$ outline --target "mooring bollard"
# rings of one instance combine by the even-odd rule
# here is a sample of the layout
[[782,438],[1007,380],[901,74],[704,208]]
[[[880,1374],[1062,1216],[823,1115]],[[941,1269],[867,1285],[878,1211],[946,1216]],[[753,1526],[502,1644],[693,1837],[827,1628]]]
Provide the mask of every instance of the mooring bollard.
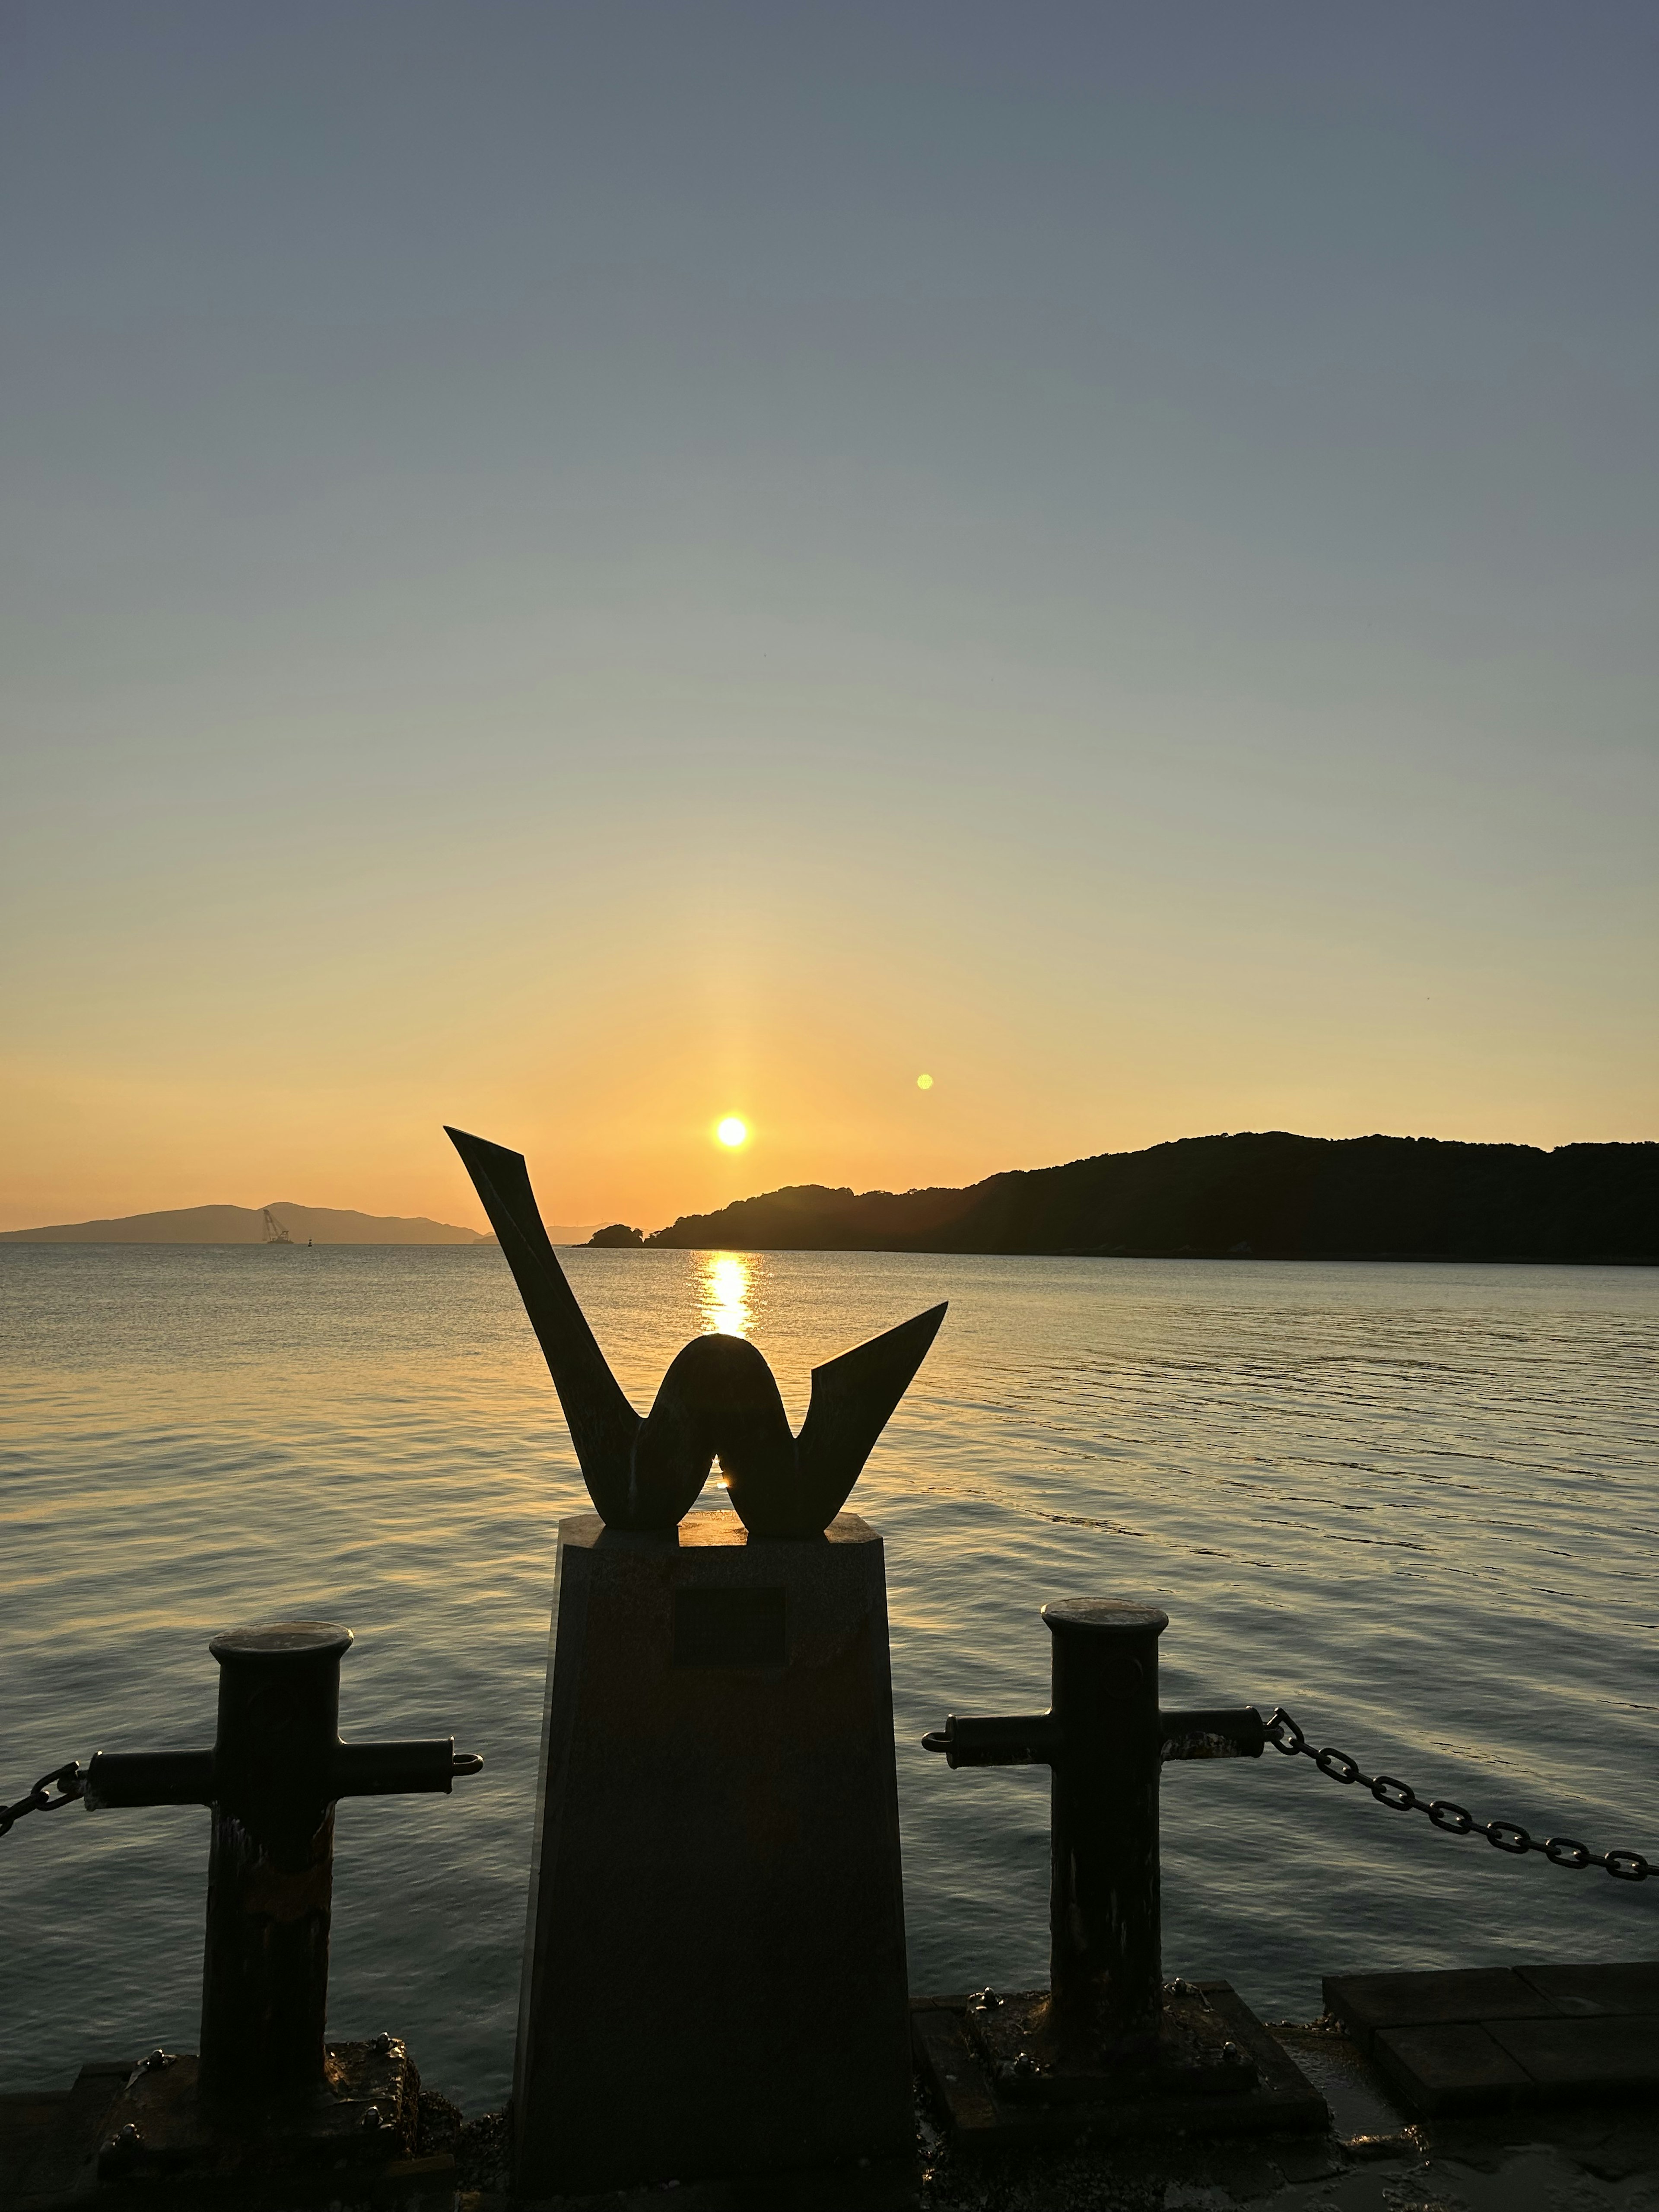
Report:
[[[298,1621],[224,1632],[208,1646],[221,1667],[216,1743],[210,1751],[97,1753],[90,1764],[83,1796],[89,1809],[205,1803],[212,1813],[199,2061],[155,2054],[150,2106],[117,2126],[106,2162],[116,2172],[142,2171],[155,2153],[167,2166],[187,2165],[204,2130],[190,2106],[284,2108],[293,2136],[334,2141],[348,2122],[369,2134],[393,2129],[406,2060],[401,2045],[385,2035],[372,2045],[335,2046],[335,2053],[364,2051],[380,2088],[369,2097],[325,2045],[335,1802],[342,1797],[451,1790],[453,1777],[479,1771],[481,1758],[454,1753],[453,1738],[368,1744],[343,1744],[338,1736],[339,1663],[354,1640],[350,1630],[329,1622]],[[142,2068],[123,2103],[146,2102]]]
[[1255,1706],[1164,1712],[1158,1705],[1157,1639],[1169,1622],[1158,1607],[1105,1601],[1047,1604],[1041,1614],[1052,1636],[1052,1709],[1046,1713],[1002,1718],[949,1717],[945,1728],[923,1738],[927,1749],[944,1755],[951,1766],[1046,1764],[1052,1769],[1051,1857],[1051,2039],[1063,2046],[1153,2045],[1164,2008],[1161,1961],[1158,1788],[1162,1765],[1170,1759],[1260,1757],[1265,1742],[1263,1721]]

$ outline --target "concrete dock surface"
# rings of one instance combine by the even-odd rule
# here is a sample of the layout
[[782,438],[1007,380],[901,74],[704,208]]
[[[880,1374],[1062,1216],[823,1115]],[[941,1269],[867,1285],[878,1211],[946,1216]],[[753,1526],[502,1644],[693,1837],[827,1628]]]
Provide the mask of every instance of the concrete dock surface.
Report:
[[[1565,2102],[1525,2091],[1494,2111],[1413,2112],[1399,2084],[1340,2020],[1329,2014],[1310,2024],[1270,2023],[1269,2032],[1325,2097],[1332,2119],[1328,2132],[1244,2139],[1162,2135],[1135,2143],[965,2154],[953,2143],[919,2083],[916,2162],[903,2171],[860,2168],[714,2182],[677,2182],[535,2206],[506,2192],[501,2116],[466,2120],[441,2097],[424,2094],[417,2154],[397,2161],[369,2185],[250,2180],[230,2191],[182,2187],[112,2188],[95,2179],[100,2124],[123,2078],[120,2066],[88,2067],[72,2090],[0,2097],[0,2205],[5,2212],[1230,2212],[1248,2206],[1267,2212],[1659,2212],[1659,2097],[1641,2080],[1577,2086]],[[1455,2010],[1491,1993],[1449,1975],[1435,2001]]]

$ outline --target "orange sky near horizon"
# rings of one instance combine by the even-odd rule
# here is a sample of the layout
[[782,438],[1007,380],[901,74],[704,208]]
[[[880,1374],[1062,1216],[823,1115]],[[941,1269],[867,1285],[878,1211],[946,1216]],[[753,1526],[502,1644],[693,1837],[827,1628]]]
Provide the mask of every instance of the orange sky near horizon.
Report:
[[[98,776],[42,818],[11,883],[13,963],[0,1093],[1,1227],[202,1204],[288,1200],[484,1225],[444,1122],[523,1150],[550,1221],[664,1223],[791,1182],[908,1188],[1225,1129],[1397,1133],[1551,1144],[1658,1134],[1659,1026],[1630,1018],[1652,989],[1639,781],[1627,763],[1542,759],[1497,790],[1479,751],[1434,759],[1369,742],[1296,752],[1284,732],[1243,742],[1220,702],[1152,705],[1117,687],[1008,667],[997,685],[936,677],[933,700],[807,696],[793,669],[714,691],[694,673],[650,687],[623,673],[526,684],[480,752],[451,758],[435,716],[416,745],[336,708],[270,753],[151,741],[103,757]],[[753,1137],[732,1153],[713,1134],[721,1115],[740,1114]],[[242,850],[250,817],[270,825],[271,855]],[[1020,681],[1019,745],[1001,700]]]
[[[1261,956],[1259,930],[1222,933],[1214,897],[1139,884],[1080,948],[1027,867],[1006,908],[957,893],[944,930],[873,893],[850,915],[827,886],[815,912],[750,878],[754,924],[742,943],[690,943],[666,914],[627,930],[592,879],[552,896],[532,927],[521,909],[449,953],[367,923],[375,899],[358,887],[356,928],[337,912],[345,895],[308,878],[317,937],[351,949],[278,963],[243,997],[234,982],[265,927],[279,929],[268,891],[240,929],[228,915],[217,951],[161,961],[167,982],[122,973],[116,939],[87,928],[85,958],[117,966],[95,988],[100,1018],[69,1048],[15,1068],[0,1115],[8,1171],[0,1226],[15,1227],[204,1203],[294,1200],[486,1225],[441,1125],[447,1121],[525,1152],[546,1218],[568,1224],[625,1220],[647,1230],[756,1192],[803,1182],[902,1189],[1224,1129],[1280,1127],[1328,1136],[1382,1131],[1541,1144],[1650,1133],[1635,1085],[1620,1106],[1566,1056],[1542,1066],[1526,1030],[1523,997],[1486,974],[1449,979],[1426,941],[1411,963],[1366,944],[1363,913]],[[738,1114],[750,1133],[736,1152],[716,1140],[716,1122]]]
[[[386,864],[336,872],[326,856],[217,889],[211,933],[161,884],[85,885],[77,917],[42,940],[12,1029],[0,1122],[6,1167],[0,1226],[15,1227],[204,1203],[289,1200],[484,1224],[441,1124],[451,1122],[525,1152],[548,1219],[657,1225],[791,1182],[906,1188],[1226,1129],[1284,1128],[1326,1136],[1382,1132],[1541,1144],[1653,1136],[1653,1036],[1617,1022],[1607,1003],[1636,981],[1547,934],[1523,897],[1485,886],[1479,929],[1464,925],[1449,960],[1445,893],[1390,925],[1380,866],[1272,868],[1249,887],[1225,862],[1224,798],[1213,806],[1206,866],[1168,869],[1158,849],[1099,884],[1081,867],[973,840],[947,856],[913,844],[908,872],[866,846],[853,866],[754,865],[733,882],[673,862],[678,824],[660,825],[639,870],[619,883],[589,861],[546,881],[527,857],[520,877],[485,839],[468,871],[422,869],[401,890]],[[722,1115],[743,1117],[750,1138],[733,1152],[714,1133]],[[1530,929],[1538,963],[1506,949]]]

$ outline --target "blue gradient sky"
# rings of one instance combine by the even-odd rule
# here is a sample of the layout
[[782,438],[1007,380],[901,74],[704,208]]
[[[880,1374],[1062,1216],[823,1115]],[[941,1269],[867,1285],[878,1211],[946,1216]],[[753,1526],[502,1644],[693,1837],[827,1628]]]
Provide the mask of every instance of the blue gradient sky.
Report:
[[[4,356],[0,711],[4,714],[5,1225],[210,1200],[305,1202],[479,1218],[436,1125],[451,1119],[527,1150],[550,1217],[641,1222],[797,1179],[907,1187],[1219,1128],[1566,1139],[1655,1137],[1656,264],[1659,11],[1644,5],[817,5],[197,0],[138,8],[21,0],[0,38]],[[708,1133],[734,1110],[756,1134],[732,1156]]]

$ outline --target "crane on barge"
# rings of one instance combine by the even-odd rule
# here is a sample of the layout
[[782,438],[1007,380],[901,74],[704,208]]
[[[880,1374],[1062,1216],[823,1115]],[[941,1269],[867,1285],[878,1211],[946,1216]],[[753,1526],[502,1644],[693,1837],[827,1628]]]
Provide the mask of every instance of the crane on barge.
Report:
[[266,1244],[291,1244],[293,1240],[288,1229],[275,1219],[270,1208],[266,1206],[262,1211],[264,1234],[263,1241]]

